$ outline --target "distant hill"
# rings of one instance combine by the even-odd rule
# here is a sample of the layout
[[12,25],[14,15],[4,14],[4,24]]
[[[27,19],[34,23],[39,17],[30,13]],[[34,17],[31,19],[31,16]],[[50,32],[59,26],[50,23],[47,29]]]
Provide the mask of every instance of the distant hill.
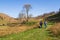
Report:
[[60,22],[60,11],[58,12],[54,15],[47,17],[47,20],[50,21],[56,22]]
[[15,18],[11,17],[6,14],[2,13],[0,13],[0,24],[5,23],[10,23],[8,22],[12,23],[10,22],[14,23],[12,22],[17,22],[17,20]]
[[55,12],[48,12],[50,13],[45,13],[42,15],[36,17],[36,19],[44,19],[50,16],[55,15]]

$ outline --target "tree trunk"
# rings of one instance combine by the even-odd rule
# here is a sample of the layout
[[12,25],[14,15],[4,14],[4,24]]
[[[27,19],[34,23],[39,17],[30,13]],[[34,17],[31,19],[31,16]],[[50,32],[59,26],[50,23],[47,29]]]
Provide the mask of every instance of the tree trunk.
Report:
[[28,10],[27,12],[27,23],[28,21]]

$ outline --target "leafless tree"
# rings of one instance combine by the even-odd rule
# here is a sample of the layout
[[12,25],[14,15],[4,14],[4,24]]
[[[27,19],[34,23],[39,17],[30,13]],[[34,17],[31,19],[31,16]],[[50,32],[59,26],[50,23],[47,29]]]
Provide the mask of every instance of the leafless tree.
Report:
[[60,12],[60,7],[59,9],[59,14]]
[[28,13],[31,7],[31,5],[29,4],[25,4],[23,7],[25,8],[27,15],[27,22],[28,20]]
[[29,14],[28,18],[31,18],[32,16],[32,14]]
[[26,15],[23,13],[19,13],[19,17],[18,15],[19,21],[23,21],[21,20],[26,18]]

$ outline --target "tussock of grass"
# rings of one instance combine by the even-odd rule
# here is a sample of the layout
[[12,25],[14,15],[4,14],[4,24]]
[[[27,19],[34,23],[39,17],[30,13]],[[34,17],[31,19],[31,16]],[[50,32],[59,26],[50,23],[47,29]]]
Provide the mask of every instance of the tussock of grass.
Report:
[[51,33],[52,34],[54,34],[51,36],[59,37],[60,35],[60,23],[56,23],[56,24],[52,26],[48,29]]

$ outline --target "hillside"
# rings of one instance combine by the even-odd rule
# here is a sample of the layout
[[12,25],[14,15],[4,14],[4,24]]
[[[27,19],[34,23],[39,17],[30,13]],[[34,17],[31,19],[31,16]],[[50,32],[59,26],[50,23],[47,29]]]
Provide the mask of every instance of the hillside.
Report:
[[42,15],[36,17],[36,19],[44,19],[50,16],[56,15],[55,14],[55,12],[48,12],[50,13],[45,13]]
[[6,14],[2,13],[0,13],[0,24],[5,24],[11,22],[17,22],[17,20],[15,18],[11,17]]
[[56,14],[52,16],[47,17],[47,19],[49,22],[53,22],[55,24],[48,29],[51,33],[52,34],[54,35],[52,36],[56,36],[60,38],[59,35],[60,37],[60,11],[56,12]]
[[47,17],[47,20],[50,21],[56,22],[60,22],[60,11],[58,12],[54,15]]

